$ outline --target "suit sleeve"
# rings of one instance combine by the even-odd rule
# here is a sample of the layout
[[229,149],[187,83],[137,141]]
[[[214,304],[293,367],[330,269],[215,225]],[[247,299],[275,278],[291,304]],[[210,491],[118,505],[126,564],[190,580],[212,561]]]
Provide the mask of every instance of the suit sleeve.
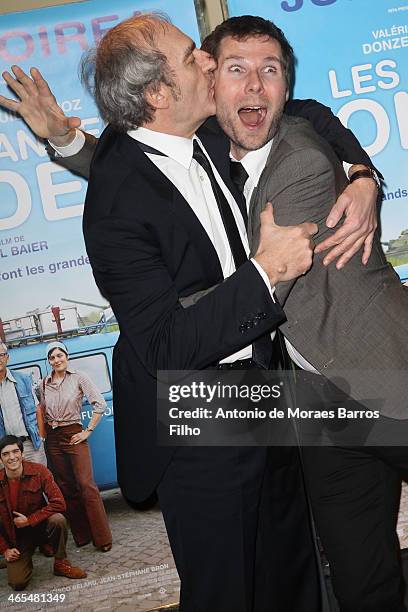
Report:
[[[274,209],[275,221],[280,225],[295,225],[308,221],[316,223],[318,227],[318,234],[314,237],[314,241],[317,245],[336,229],[327,228],[325,221],[332,205],[336,198],[336,179],[333,167],[323,152],[313,147],[298,150],[294,150],[281,159],[280,163],[274,169],[274,180],[270,182],[270,188],[266,198],[274,203]],[[280,303],[284,306],[287,297],[294,284],[298,279],[277,284],[276,295]],[[314,265],[323,265],[320,260],[324,257],[324,253],[314,257]],[[306,279],[307,275],[299,278]]]
[[122,334],[126,336],[140,360],[152,375],[156,376],[157,370],[176,369],[201,369],[250,344],[258,337],[273,329],[286,319],[280,306],[274,303],[262,278],[252,263],[248,261],[235,273],[188,308],[181,307],[177,289],[166,266],[161,250],[154,237],[154,230],[142,222],[111,216],[83,226],[88,253],[97,285],[110,302],[118,320]]
[[344,127],[340,121],[332,112],[330,108],[312,99],[304,100],[293,99],[288,101],[285,108],[285,112],[289,115],[298,116],[305,118],[311,123],[316,131],[322,137],[330,144],[340,161],[345,161],[351,164],[362,164],[374,167],[369,157],[360,144],[352,131]]
[[62,157],[57,155],[55,150],[48,144],[46,145],[46,149],[52,161],[76,174],[77,174],[87,179],[89,178],[91,162],[98,142],[98,139],[91,135],[85,132],[85,143],[82,149],[77,154],[66,157]]

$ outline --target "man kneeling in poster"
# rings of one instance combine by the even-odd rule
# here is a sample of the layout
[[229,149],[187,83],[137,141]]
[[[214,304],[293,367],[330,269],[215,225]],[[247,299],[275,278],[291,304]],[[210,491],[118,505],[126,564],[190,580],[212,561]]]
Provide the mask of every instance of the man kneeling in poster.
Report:
[[7,565],[7,576],[9,585],[16,591],[25,590],[31,578],[33,568],[32,557],[36,546],[48,542],[53,548],[55,557],[53,570],[55,575],[76,579],[86,578],[87,573],[80,568],[73,566],[66,557],[67,523],[63,513],[66,507],[64,499],[49,470],[41,464],[25,461],[23,455],[23,443],[18,437],[9,435],[0,439],[0,458],[5,467],[0,472],[0,553],[4,555]]

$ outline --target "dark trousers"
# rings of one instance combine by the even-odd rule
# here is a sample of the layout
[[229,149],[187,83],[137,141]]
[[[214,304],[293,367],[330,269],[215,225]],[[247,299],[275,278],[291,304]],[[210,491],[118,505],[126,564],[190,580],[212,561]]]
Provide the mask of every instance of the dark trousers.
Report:
[[304,447],[303,452],[305,472],[317,527],[326,554],[330,564],[333,587],[341,612],[404,612],[404,589],[401,570],[399,545],[396,529],[400,498],[401,480],[399,468],[408,469],[408,450],[395,447],[371,448]]
[[[408,440],[408,423],[381,417],[377,419],[363,418],[309,420],[300,424],[301,437],[304,443],[320,444],[320,446],[303,446],[302,453],[306,480],[318,531],[330,565],[333,588],[342,612],[400,612],[404,610],[404,588],[401,569],[399,544],[396,531],[401,489],[401,478],[408,475],[408,450],[406,446],[396,446]],[[304,408],[336,411],[341,405],[353,411],[363,408],[344,393],[335,388],[323,378],[312,374],[305,377],[307,385],[302,385],[298,403]]]
[[15,590],[23,590],[28,584],[31,578],[33,569],[32,556],[37,546],[44,543],[50,543],[54,550],[55,558],[66,559],[67,524],[65,517],[59,513],[55,513],[34,528],[27,527],[22,530],[21,536],[18,532],[17,548],[20,552],[20,556],[18,560],[7,563],[7,568],[8,584]]
[[65,499],[67,508],[66,513],[74,539],[77,545],[82,545],[92,541],[98,547],[111,544],[112,538],[104,506],[97,486],[94,482],[91,457],[87,441],[71,446],[69,442],[72,436],[82,430],[79,424],[53,428],[47,426],[46,450],[51,469]]
[[184,447],[177,450],[158,488],[158,494],[173,553],[181,581],[180,609],[184,612],[265,612],[318,612],[320,608],[320,596],[314,547],[310,532],[307,508],[299,468],[297,450],[285,449],[210,447]]

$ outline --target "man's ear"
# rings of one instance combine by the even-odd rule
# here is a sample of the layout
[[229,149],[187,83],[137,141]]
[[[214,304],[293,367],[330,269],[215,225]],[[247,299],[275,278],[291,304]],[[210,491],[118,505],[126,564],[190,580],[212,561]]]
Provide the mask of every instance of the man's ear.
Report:
[[288,101],[290,92],[289,93],[289,88],[286,89],[285,99],[286,103]]
[[163,109],[168,108],[170,95],[171,95],[169,87],[163,83],[160,83],[147,88],[145,96],[147,102],[155,109]]

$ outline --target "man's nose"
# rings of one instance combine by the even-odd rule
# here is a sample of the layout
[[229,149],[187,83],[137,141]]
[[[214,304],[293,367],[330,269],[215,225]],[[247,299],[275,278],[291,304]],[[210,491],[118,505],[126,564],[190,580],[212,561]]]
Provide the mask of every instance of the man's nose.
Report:
[[246,91],[253,93],[257,93],[261,92],[264,89],[262,80],[259,75],[257,71],[250,71],[248,74],[246,82],[246,88],[245,86]]

